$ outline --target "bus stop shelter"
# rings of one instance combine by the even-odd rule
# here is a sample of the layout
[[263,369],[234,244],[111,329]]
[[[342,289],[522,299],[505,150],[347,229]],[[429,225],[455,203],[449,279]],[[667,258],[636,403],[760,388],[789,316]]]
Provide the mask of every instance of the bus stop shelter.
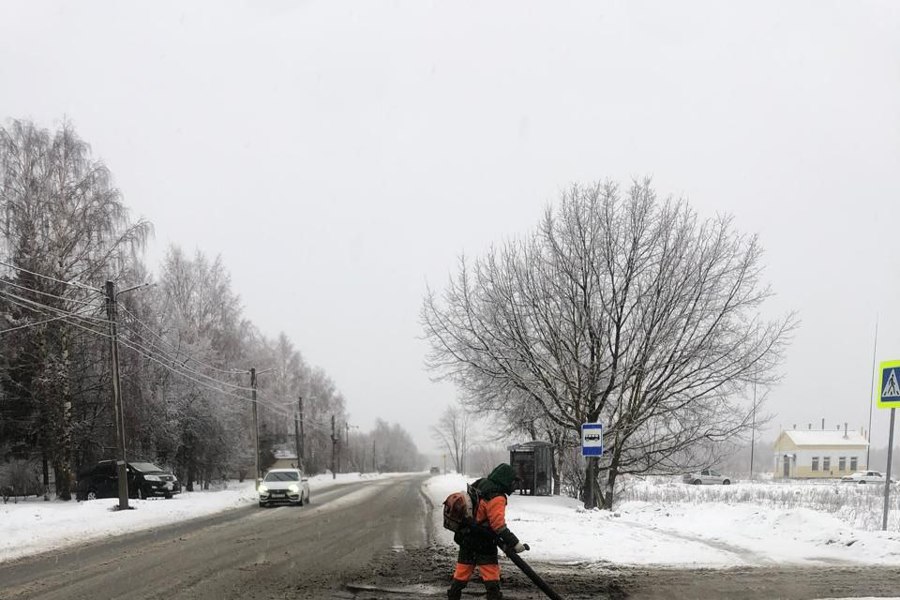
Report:
[[552,495],[553,483],[552,478],[554,459],[554,448],[551,443],[540,441],[532,441],[509,446],[510,458],[510,463],[519,479],[518,486],[519,495],[532,495],[547,496]]

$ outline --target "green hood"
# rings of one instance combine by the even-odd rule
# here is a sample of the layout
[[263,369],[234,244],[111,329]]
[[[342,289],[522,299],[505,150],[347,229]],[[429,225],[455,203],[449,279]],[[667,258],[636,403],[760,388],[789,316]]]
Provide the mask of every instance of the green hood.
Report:
[[502,463],[494,468],[490,475],[485,479],[480,480],[477,482],[480,492],[487,496],[498,493],[509,495],[514,491],[513,485],[516,479],[516,475],[513,467],[506,463]]

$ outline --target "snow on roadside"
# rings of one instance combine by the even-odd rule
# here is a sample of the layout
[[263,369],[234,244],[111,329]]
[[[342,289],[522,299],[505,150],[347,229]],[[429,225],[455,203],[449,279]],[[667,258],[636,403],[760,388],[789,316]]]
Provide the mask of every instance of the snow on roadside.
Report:
[[[206,491],[184,492],[170,499],[129,500],[136,509],[119,513],[112,510],[118,503],[118,499],[101,499],[88,502],[45,501],[34,497],[14,503],[0,504],[0,562],[46,551],[140,530],[153,528],[204,516],[255,503],[257,498],[252,481],[239,482],[231,481],[226,489],[220,487]],[[379,475],[351,473],[339,474],[335,480],[329,475],[317,475],[309,479],[311,494],[315,501],[315,492],[360,481],[382,479],[393,476],[388,474]]]
[[[531,497],[514,495],[510,498],[507,514],[508,525],[522,540],[533,547],[529,555],[535,561],[566,563],[601,562],[628,565],[651,565],[685,567],[718,567],[777,564],[832,564],[839,562],[856,564],[900,565],[900,533],[854,529],[836,516],[806,508],[776,508],[753,504],[624,502],[614,511],[585,511],[577,500],[560,497]],[[423,487],[437,508],[449,493],[465,488],[466,479],[456,474],[431,478]],[[449,544],[453,536],[446,535],[442,539]]]

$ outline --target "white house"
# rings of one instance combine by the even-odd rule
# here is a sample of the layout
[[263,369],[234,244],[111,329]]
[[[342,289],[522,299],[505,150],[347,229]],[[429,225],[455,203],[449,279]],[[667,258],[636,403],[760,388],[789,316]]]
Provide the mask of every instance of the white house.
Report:
[[867,469],[866,458],[869,442],[858,432],[849,432],[845,430],[787,430],[782,432],[776,440],[774,447],[774,478],[834,478]]

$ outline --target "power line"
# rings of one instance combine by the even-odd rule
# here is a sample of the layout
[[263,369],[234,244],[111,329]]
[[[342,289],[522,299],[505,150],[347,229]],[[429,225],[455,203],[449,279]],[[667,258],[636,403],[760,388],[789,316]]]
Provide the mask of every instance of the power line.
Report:
[[101,290],[79,282],[68,282],[46,275],[27,270],[19,266],[2,261],[0,261],[0,265],[6,266],[26,273],[52,281],[77,288],[102,294],[105,293]]
[[7,280],[0,279],[0,283],[14,287],[21,290],[66,301],[67,302],[73,302],[84,305],[96,306],[91,302],[68,297],[61,296],[47,292],[30,288],[29,287],[20,285]]
[[[252,402],[249,398],[234,393],[198,379],[189,375],[183,371],[169,365],[143,350],[138,346],[120,339],[119,343],[149,360],[158,364],[162,367],[176,375],[193,382],[200,386],[219,393],[226,396],[246,402]],[[258,401],[259,403],[282,417],[289,419],[294,416],[279,407],[267,401]]]
[[128,315],[138,324],[159,340],[177,354],[182,353],[186,355],[187,359],[211,370],[226,374],[235,374],[246,375],[249,371],[245,369],[244,370],[234,369],[223,369],[204,362],[192,357],[183,350],[175,346],[173,342],[167,340],[160,334],[155,331],[148,325],[141,320],[124,306],[120,306],[120,309]]
[[[42,309],[49,310],[56,314],[60,314],[103,323],[109,323],[108,319],[92,316],[80,315],[49,305],[38,302],[7,291],[0,290],[0,296],[7,298],[7,300],[21,307],[23,302],[38,309],[32,309],[39,312]],[[101,307],[92,305],[90,307],[100,310]],[[14,302],[18,299],[19,303]]]
[[[173,373],[209,389],[248,403],[249,399],[218,387],[223,386],[239,391],[251,391],[253,389],[222,381],[187,367],[178,359],[170,356],[164,352],[156,352],[135,341],[120,338],[118,342]],[[71,319],[109,324],[109,320],[66,311],[25,298],[7,291],[0,290],[0,295],[12,304],[41,315],[47,316],[52,314],[56,315],[44,322],[50,322],[59,320],[92,334],[108,339],[112,339],[110,334],[91,328]],[[258,398],[258,402],[280,416],[290,419],[294,416],[280,407],[271,400]],[[164,362],[154,354],[158,355],[174,364],[179,364],[177,368]],[[187,360],[205,364],[187,355]],[[325,431],[323,427],[312,426],[313,430]],[[191,374],[209,380],[204,382]],[[229,374],[237,374],[239,371],[228,371]],[[99,309],[96,305],[84,307]],[[39,324],[34,322],[28,326]]]
[[2,330],[0,330],[0,335],[11,332],[44,324],[60,320],[64,320],[68,317],[64,314],[63,316],[59,316],[18,326]]
[[[12,295],[4,292],[0,289],[0,297],[4,298],[11,304],[38,314],[44,316],[55,315],[59,317],[50,320],[60,320],[95,334],[108,337],[107,335],[69,320],[68,319],[73,317],[85,321],[97,321],[106,322],[105,320],[81,314],[64,311]],[[33,306],[31,304],[47,308],[53,311],[49,313]],[[18,301],[12,298],[25,301],[25,303]]]

